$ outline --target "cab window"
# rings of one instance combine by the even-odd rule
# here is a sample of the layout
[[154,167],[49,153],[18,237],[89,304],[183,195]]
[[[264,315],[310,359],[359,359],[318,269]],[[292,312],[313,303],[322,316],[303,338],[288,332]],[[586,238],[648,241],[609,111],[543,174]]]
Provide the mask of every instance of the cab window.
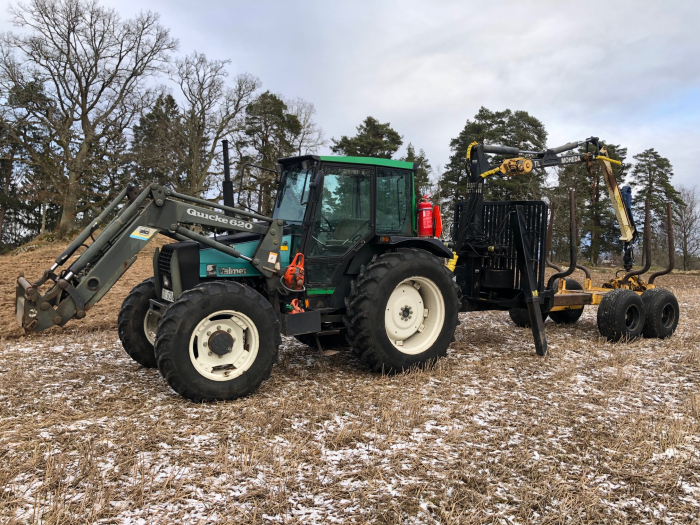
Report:
[[379,167],[377,171],[377,198],[376,221],[376,234],[405,235],[411,235],[412,229],[412,171],[408,170]]

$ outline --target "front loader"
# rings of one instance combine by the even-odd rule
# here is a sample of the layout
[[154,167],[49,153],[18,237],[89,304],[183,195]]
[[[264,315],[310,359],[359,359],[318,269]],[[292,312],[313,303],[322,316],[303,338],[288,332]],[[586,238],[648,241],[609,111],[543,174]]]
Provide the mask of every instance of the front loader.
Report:
[[[119,335],[126,352],[141,365],[158,368],[175,392],[195,401],[234,399],[253,392],[270,373],[284,333],[318,348],[347,344],[374,370],[392,372],[429,364],[445,354],[458,322],[458,289],[444,261],[452,252],[434,236],[417,237],[413,163],[375,158],[307,156],[280,159],[277,172],[279,185],[272,218],[234,207],[227,154],[225,158],[224,205],[183,195],[153,183],[138,193],[127,187],[69,246],[39,280],[30,283],[23,275],[18,278],[16,306],[17,319],[27,332],[37,332],[84,317],[136,260],[138,252],[159,233],[176,241],[155,251],[153,277],[137,285],[124,301],[118,317]],[[88,246],[87,242],[107,218],[117,214]],[[196,234],[191,227],[207,228],[213,235]],[[81,247],[87,247],[77,258],[72,258]]]

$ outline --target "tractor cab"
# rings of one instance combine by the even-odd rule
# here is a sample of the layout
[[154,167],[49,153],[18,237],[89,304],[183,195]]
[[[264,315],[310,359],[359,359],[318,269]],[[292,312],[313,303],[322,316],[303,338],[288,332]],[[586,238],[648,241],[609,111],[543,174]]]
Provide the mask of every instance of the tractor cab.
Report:
[[[307,294],[313,297],[312,303],[314,307],[342,308],[344,299],[349,289],[350,276],[358,274],[362,265],[367,264],[373,255],[386,251],[388,244],[407,247],[416,242],[416,220],[414,190],[414,163],[395,160],[374,158],[321,156],[304,156],[281,159],[282,172],[273,217],[285,220],[285,232],[289,230],[290,261],[298,251],[305,256],[305,277]],[[436,252],[443,256],[444,246],[435,245]]]

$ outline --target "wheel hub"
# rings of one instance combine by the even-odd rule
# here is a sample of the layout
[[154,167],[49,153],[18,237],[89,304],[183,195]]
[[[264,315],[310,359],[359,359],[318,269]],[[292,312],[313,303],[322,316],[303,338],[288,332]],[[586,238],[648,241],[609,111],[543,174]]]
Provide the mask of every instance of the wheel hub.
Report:
[[257,355],[259,343],[259,335],[253,322],[246,316],[240,312],[229,310],[223,310],[211,314],[200,321],[193,331],[190,341],[190,359],[197,372],[208,379],[219,381],[226,381],[239,376],[247,371],[254,363]]
[[209,337],[208,344],[209,350],[220,356],[226,355],[232,351],[235,342],[235,338],[225,331],[220,330],[215,332]]
[[386,334],[393,346],[403,353],[408,354],[418,354],[429,348],[436,340],[443,326],[445,314],[445,305],[441,292],[434,282],[424,277],[416,276],[402,281],[394,290],[387,301],[384,318]]

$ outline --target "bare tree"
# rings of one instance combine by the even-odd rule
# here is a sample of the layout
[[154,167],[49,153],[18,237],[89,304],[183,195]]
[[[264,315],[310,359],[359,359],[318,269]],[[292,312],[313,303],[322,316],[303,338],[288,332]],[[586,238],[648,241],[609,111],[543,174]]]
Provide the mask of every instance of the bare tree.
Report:
[[318,153],[319,148],[327,144],[323,131],[313,120],[316,111],[313,103],[308,102],[300,98],[289,100],[285,100],[287,107],[287,112],[297,117],[300,124],[299,132],[290,134],[288,138],[289,143],[293,146],[295,151],[299,156]]
[[[62,214],[58,230],[65,232],[75,227],[80,198],[87,183],[82,178],[90,175],[97,156],[109,151],[109,144],[120,143],[120,137],[151,99],[146,80],[164,70],[170,53],[178,44],[159,23],[157,13],[145,12],[130,20],[122,20],[116,11],[102,7],[94,0],[32,0],[27,4],[20,4],[10,9],[15,26],[29,30],[25,35],[5,34],[0,43],[0,86],[6,95],[2,107],[9,121],[18,120],[32,126],[44,128],[52,140],[54,155],[48,162],[29,140],[18,133],[14,138],[24,146],[33,162],[52,169],[49,173],[62,192]],[[10,104],[8,94],[26,92],[34,87],[39,97],[23,105]]]
[[257,78],[247,74],[237,75],[231,88],[226,84],[228,60],[208,60],[204,54],[195,52],[178,61],[171,74],[173,79],[179,86],[186,104],[183,110],[183,131],[187,137],[188,145],[186,151],[174,152],[184,156],[181,160],[187,172],[179,191],[195,196],[199,196],[208,190],[211,179],[213,165],[217,159],[216,150],[223,138],[236,136],[243,130],[243,115],[261,84]]
[[682,255],[683,259],[683,270],[686,271],[692,268],[692,259],[700,256],[700,196],[695,188],[679,187],[679,193],[683,203],[674,207],[674,220],[676,231],[676,244]]

